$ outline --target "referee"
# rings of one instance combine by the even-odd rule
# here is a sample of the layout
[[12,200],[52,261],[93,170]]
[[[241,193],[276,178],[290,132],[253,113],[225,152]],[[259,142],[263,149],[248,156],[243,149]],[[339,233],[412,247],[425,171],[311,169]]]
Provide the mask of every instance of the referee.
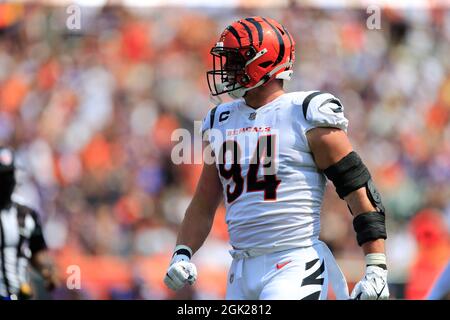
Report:
[[15,173],[14,156],[12,150],[8,148],[0,147],[0,300],[32,299],[32,291],[28,280],[29,276],[27,270],[29,262],[44,279],[47,290],[53,290],[58,282],[55,272],[54,264],[48,253],[38,216],[35,211],[26,206],[17,203],[11,200],[11,197],[16,184]]

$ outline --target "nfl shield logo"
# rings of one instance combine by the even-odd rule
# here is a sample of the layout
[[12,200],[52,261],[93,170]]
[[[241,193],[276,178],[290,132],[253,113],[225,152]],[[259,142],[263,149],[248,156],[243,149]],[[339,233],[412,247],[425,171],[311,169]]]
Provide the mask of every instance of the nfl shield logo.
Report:
[[249,118],[247,119],[251,120],[255,120],[256,116],[256,112],[252,112],[249,116]]

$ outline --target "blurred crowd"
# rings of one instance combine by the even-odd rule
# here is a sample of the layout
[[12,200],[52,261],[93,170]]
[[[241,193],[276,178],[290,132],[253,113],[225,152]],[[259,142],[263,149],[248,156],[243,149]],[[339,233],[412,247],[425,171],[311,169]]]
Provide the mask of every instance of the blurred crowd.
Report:
[[[174,165],[171,159],[173,129],[184,128],[194,132],[193,121],[202,119],[211,107],[205,73],[212,66],[209,51],[220,33],[229,23],[245,16],[260,15],[273,17],[286,26],[297,42],[294,79],[286,85],[288,90],[326,90],[336,95],[345,107],[351,141],[371,171],[387,209],[388,242],[387,248],[392,298],[423,299],[450,256],[450,9],[397,11],[392,9],[382,11],[380,29],[368,29],[366,10],[324,10],[296,7],[281,9],[211,9],[99,7],[81,8],[81,29],[70,30],[66,24],[69,15],[64,7],[0,4],[0,144],[16,149],[19,169],[16,198],[38,210],[44,223],[45,236],[57,259],[61,278],[70,277],[70,266],[80,266],[81,290],[58,289],[53,297],[63,299],[215,299],[224,297],[227,270],[231,261],[223,205],[218,209],[212,232],[205,245],[194,258],[199,268],[199,283],[174,295],[164,287],[162,280],[175,244],[177,230],[195,188],[202,165]],[[323,207],[321,237],[329,245],[352,286],[364,273],[363,253],[357,245],[348,209],[329,183]],[[46,297],[36,278],[36,291],[40,297]]]

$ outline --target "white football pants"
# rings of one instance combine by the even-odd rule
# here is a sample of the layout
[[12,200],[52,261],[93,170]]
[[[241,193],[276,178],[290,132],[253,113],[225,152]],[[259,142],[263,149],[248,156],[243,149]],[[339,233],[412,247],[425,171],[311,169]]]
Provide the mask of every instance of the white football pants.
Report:
[[233,261],[228,274],[226,300],[318,300],[327,298],[328,280],[328,273],[332,279],[332,285],[338,299],[348,299],[348,291],[345,279],[328,248],[325,244],[320,241],[311,247],[301,247],[275,252],[263,253],[259,250],[232,250]]

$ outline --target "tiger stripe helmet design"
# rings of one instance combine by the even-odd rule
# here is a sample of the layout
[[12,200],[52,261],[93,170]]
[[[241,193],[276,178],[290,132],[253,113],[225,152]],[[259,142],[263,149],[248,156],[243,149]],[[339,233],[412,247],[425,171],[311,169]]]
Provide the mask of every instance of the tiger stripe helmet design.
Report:
[[239,98],[244,96],[247,91],[266,84],[274,79],[290,80],[293,72],[292,68],[295,61],[295,41],[284,26],[272,19],[261,17],[249,17],[235,22],[227,27],[222,33],[219,40],[209,53],[213,56],[213,70],[207,72],[208,86],[213,97],[227,92],[233,98]]

